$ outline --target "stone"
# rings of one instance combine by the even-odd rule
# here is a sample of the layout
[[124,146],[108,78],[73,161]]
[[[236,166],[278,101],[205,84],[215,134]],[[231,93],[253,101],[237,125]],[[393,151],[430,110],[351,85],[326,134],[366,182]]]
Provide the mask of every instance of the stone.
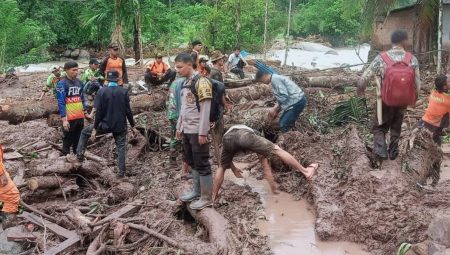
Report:
[[25,228],[22,226],[17,226],[15,227],[8,228],[1,232],[0,233],[0,254],[18,254],[26,250],[24,248],[20,243],[9,241],[7,239],[8,234],[26,232]]
[[73,58],[78,58],[79,54],[80,54],[80,50],[79,49],[75,49],[75,50],[71,52],[70,57]]
[[78,59],[90,59],[90,55],[88,51],[86,50],[80,50],[80,52],[78,56]]
[[71,56],[71,54],[72,50],[68,49],[64,51],[63,56],[66,58],[70,58]]
[[450,216],[437,216],[439,217],[435,217],[429,226],[427,234],[431,239],[440,244],[444,245],[448,247],[450,246]]

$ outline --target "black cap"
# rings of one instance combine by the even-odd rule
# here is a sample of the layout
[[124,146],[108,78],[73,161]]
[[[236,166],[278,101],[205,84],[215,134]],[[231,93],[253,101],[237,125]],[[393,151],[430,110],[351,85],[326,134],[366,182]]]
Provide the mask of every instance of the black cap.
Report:
[[114,70],[110,70],[107,74],[107,81],[117,82],[119,79],[119,75],[118,71],[113,69]]
[[89,65],[96,64],[97,64],[98,66],[99,62],[96,58],[92,58],[91,60],[90,58]]
[[270,73],[266,72],[268,71],[258,70],[255,76],[254,81],[260,81],[263,76]]
[[202,42],[198,40],[194,40],[193,42],[192,40],[192,45],[193,47],[197,45],[202,44]]
[[119,45],[117,43],[113,42],[108,45],[108,49],[113,48],[114,49],[118,49],[119,47]]
[[78,63],[74,61],[69,61],[65,63],[64,66],[64,70],[68,70],[72,68],[76,68],[78,67]]

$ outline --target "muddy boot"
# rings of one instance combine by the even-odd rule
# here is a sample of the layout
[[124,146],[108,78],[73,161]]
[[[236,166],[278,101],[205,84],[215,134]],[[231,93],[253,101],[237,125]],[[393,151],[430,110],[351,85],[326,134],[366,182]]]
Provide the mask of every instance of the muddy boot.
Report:
[[200,176],[201,197],[200,200],[193,202],[190,204],[190,208],[194,210],[200,210],[206,207],[212,206],[212,187],[213,185],[212,174],[210,174],[206,176]]
[[172,150],[171,148],[170,152],[169,165],[173,167],[177,166],[177,153],[179,153],[175,150]]
[[394,142],[389,145],[388,155],[389,153],[389,159],[391,160],[395,160],[397,157],[399,153],[398,148],[398,142]]
[[379,159],[383,160],[387,160],[388,159],[387,144],[386,146],[385,136],[383,135],[374,134],[374,145],[373,152]]
[[199,173],[195,170],[193,168],[192,173],[193,187],[191,191],[188,193],[187,193],[180,197],[180,200],[184,202],[190,202],[200,197],[200,178]]

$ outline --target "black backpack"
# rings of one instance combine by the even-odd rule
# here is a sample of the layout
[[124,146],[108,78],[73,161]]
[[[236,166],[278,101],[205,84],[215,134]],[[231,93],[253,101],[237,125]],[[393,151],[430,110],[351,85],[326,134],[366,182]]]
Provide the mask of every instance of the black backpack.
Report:
[[[223,114],[223,103],[222,98],[225,93],[225,87],[224,83],[221,82],[216,80],[205,77],[202,77],[208,79],[212,85],[212,97],[210,115],[210,122],[216,122],[221,119],[221,118]],[[196,85],[198,81],[202,76],[198,74],[192,79],[191,84],[191,85],[187,87],[185,87],[190,89],[193,94],[195,98],[198,111],[200,112],[200,107],[199,98],[196,89]]]

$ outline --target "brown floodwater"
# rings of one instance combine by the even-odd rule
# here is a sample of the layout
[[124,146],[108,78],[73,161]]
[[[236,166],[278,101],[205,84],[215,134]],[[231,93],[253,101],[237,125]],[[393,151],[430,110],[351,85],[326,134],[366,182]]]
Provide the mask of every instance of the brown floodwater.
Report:
[[[268,185],[264,179],[260,181],[250,177],[248,171],[244,172],[244,179],[235,178],[231,171],[226,171],[226,179],[234,182],[239,185],[249,185],[254,191],[259,193],[264,207],[264,211],[262,217],[258,221],[258,225],[261,232],[269,237],[271,250],[277,255],[296,255],[300,254],[305,255],[364,255],[369,254],[361,249],[357,244],[346,242],[324,242],[319,240],[315,233],[314,228],[315,217],[312,206],[304,200],[295,201],[291,195],[283,192],[277,195],[272,194]],[[237,166],[244,169],[246,165],[237,163]]]

